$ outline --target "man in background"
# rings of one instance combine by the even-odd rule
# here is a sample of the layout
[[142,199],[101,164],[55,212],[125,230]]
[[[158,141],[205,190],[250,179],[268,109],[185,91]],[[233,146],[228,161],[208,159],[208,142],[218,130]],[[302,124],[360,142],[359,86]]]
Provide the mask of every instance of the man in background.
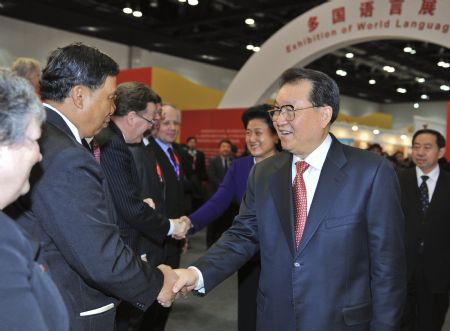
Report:
[[440,132],[430,129],[423,129],[414,133],[412,141],[412,159],[416,167],[404,170],[399,175],[402,192],[402,205],[406,221],[406,246],[408,278],[408,292],[402,330],[413,331],[438,331],[442,328],[449,305],[450,277],[450,205],[449,201],[450,193],[450,174],[439,167],[439,160],[445,153],[445,140]]
[[39,93],[39,83],[41,76],[41,66],[39,61],[33,58],[19,57],[14,62],[11,67],[12,71],[18,75],[28,80],[33,87],[36,93]]

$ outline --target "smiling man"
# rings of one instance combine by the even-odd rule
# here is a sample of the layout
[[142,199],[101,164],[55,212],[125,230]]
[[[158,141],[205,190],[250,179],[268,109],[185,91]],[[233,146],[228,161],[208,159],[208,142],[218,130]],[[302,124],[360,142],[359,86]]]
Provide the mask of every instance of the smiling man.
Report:
[[445,140],[440,132],[430,129],[421,129],[414,134],[412,142],[412,158],[417,167],[405,170],[399,175],[402,192],[402,206],[405,213],[408,280],[408,297],[404,318],[404,325],[402,330],[414,331],[438,331],[442,328],[449,305],[450,277],[450,224],[449,220],[450,210],[449,198],[450,194],[450,175],[439,167],[438,160],[445,154]]
[[333,80],[321,72],[305,69],[288,69],[282,76],[274,107],[269,111],[285,151],[255,164],[248,178],[247,190],[233,225],[208,252],[188,269],[176,270],[180,277],[173,291],[194,289],[207,293],[241,266],[259,250],[261,257],[261,272],[257,297],[257,330],[268,331],[276,330],[341,331],[391,331],[398,330],[406,291],[403,233],[404,226],[398,182],[394,171],[387,161],[370,153],[341,144],[328,130],[339,113],[339,89]]

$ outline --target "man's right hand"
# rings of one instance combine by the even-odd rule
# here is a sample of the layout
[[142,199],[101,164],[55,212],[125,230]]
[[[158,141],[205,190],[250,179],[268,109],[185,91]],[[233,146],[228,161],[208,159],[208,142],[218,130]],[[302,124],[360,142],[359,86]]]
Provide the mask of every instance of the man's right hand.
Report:
[[177,293],[181,292],[182,295],[185,296],[194,289],[197,285],[199,278],[199,276],[196,270],[191,268],[187,268],[189,269],[175,269],[174,272],[178,275],[178,279],[174,285],[173,288],[173,293],[177,294]]

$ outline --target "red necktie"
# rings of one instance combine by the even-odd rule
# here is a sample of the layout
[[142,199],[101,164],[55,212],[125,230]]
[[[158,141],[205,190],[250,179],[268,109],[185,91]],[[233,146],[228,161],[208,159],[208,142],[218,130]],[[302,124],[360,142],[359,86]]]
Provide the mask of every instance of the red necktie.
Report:
[[100,163],[100,148],[98,143],[93,139],[92,139],[90,143],[90,146],[93,154],[97,162]]
[[294,180],[293,190],[295,211],[295,238],[296,248],[298,249],[303,232],[305,227],[307,216],[307,199],[306,188],[305,183],[303,178],[303,174],[310,165],[304,161],[296,161],[296,167],[297,173]]

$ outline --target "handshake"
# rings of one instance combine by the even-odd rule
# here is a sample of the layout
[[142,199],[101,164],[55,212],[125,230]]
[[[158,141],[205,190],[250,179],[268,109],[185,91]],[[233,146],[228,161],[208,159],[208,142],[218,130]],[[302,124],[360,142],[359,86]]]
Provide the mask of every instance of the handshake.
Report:
[[199,273],[196,269],[192,268],[184,269],[173,269],[166,265],[159,265],[158,267],[164,276],[164,281],[163,286],[157,298],[158,302],[164,307],[170,307],[176,298],[180,297],[180,294],[184,297],[198,285],[199,277]]
[[[190,220],[187,216],[183,216],[177,219],[171,219],[171,223],[173,226],[172,238],[179,240],[184,239],[189,229],[192,228],[192,224]],[[146,198],[142,201],[147,204],[150,208],[155,209],[155,205],[154,201],[150,198]]]

